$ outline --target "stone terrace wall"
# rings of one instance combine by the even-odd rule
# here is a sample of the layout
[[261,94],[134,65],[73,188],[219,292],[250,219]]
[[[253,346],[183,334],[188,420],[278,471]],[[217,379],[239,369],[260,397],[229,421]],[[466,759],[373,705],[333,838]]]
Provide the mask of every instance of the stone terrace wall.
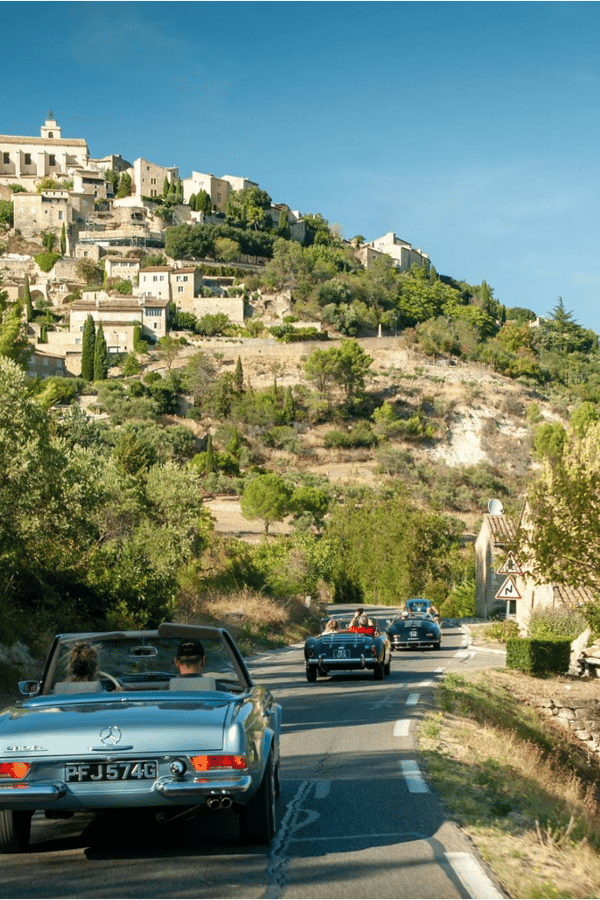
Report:
[[532,700],[532,704],[547,715],[555,718],[562,727],[573,732],[587,747],[594,754],[600,755],[600,699],[578,700],[573,699],[572,705],[566,705],[566,700],[556,701],[552,699],[538,698]]

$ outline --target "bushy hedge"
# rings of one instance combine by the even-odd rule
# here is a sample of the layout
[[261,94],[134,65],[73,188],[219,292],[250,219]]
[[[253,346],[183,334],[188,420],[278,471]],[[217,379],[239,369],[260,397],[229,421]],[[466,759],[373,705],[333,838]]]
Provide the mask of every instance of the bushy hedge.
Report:
[[569,667],[571,646],[570,641],[566,639],[535,640],[528,638],[510,638],[507,642],[507,667],[519,670],[534,675],[551,674],[549,673],[562,674],[567,672]]
[[54,266],[57,260],[61,258],[59,254],[49,251],[45,251],[34,256],[34,259],[39,268],[44,272],[49,272]]

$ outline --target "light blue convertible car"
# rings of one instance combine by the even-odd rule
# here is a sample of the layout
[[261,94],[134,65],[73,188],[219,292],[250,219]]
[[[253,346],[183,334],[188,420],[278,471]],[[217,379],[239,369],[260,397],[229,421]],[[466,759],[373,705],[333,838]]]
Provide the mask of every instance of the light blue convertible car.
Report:
[[[279,788],[281,709],[267,689],[254,684],[242,657],[230,635],[224,629],[163,623],[155,631],[61,634],[54,639],[40,682],[21,682],[19,686],[25,698],[0,713],[0,852],[20,852],[28,847],[32,812],[42,809],[49,818],[65,817],[80,810],[141,809],[162,820],[233,807],[239,814],[241,840],[250,844],[269,844],[276,830],[275,803]],[[67,660],[72,646],[84,640],[96,649],[100,669],[97,681],[77,682],[67,680]],[[207,653],[204,674],[181,679],[173,660],[181,641],[189,638],[201,641]]]

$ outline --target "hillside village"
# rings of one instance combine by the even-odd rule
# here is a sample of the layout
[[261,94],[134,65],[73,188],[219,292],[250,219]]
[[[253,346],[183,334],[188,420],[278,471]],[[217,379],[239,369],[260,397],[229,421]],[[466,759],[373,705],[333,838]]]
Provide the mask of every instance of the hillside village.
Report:
[[[120,362],[140,346],[153,347],[174,334],[182,317],[218,316],[241,331],[255,317],[264,325],[311,330],[316,338],[323,328],[321,320],[307,322],[292,315],[289,289],[267,294],[261,286],[249,292],[244,284],[264,269],[269,259],[237,249],[222,256],[184,259],[166,254],[169,229],[223,222],[230,200],[241,192],[256,191],[271,204],[262,214],[290,241],[302,244],[307,238],[308,218],[283,203],[273,204],[257,183],[241,176],[216,176],[195,171],[181,179],[178,166],[161,166],[140,157],[131,163],[118,154],[93,159],[84,138],[68,139],[50,111],[37,137],[0,135],[0,203],[11,206],[12,220],[0,242],[0,290],[10,306],[23,301],[28,291],[35,309],[52,312],[52,323],[22,313],[30,348],[28,375],[41,380],[55,375],[76,378],[82,374],[82,349],[87,321],[102,327],[110,360]],[[283,471],[292,466],[303,476],[332,484],[377,486],[383,478],[408,467],[412,481],[435,481],[430,467],[490,468],[490,484],[503,480],[511,511],[486,510],[482,496],[477,499],[469,478],[446,499],[452,513],[459,516],[476,552],[476,611],[483,619],[503,611],[525,630],[533,607],[581,606],[594,600],[589,590],[554,584],[540,585],[524,575],[520,590],[499,598],[505,578],[496,573],[508,546],[513,545],[523,508],[524,486],[534,467],[529,407],[549,426],[568,421],[568,409],[543,402],[542,396],[489,367],[470,366],[446,353],[420,352],[412,341],[397,334],[395,312],[377,337],[361,337],[361,347],[371,354],[370,389],[374,397],[416,416],[417,429],[426,412],[435,441],[413,444],[409,453],[392,445],[390,451],[363,448],[332,451],[326,443],[329,424],[296,431],[294,455],[281,447],[253,454],[261,463]],[[240,362],[253,389],[292,388],[301,382],[310,344],[280,344],[238,336],[235,341],[224,337],[217,350],[221,376]],[[368,242],[361,236],[340,243],[352,246],[353,258],[367,271],[385,260],[399,273],[435,272],[428,255],[391,232]],[[204,498],[220,532],[257,542],[260,532],[240,516],[240,498],[234,495]],[[199,349],[215,352],[215,343],[187,333],[179,346],[179,367]],[[206,414],[196,422],[185,420],[201,450],[220,424]],[[516,372],[536,376],[525,355],[516,353]],[[94,396],[80,398],[81,405],[92,417],[98,414]],[[274,524],[273,533],[290,533],[290,521]],[[597,347],[597,336],[583,332],[585,346]],[[482,309],[492,298],[485,282],[482,288]],[[157,370],[171,367],[163,361],[151,365]],[[413,380],[413,388],[402,384],[401,377]],[[525,333],[538,323],[526,320]],[[445,335],[436,339],[445,347]]]
[[[198,317],[219,313],[241,326],[248,311],[241,289],[234,289],[234,277],[202,273],[196,263],[166,259],[167,264],[142,268],[141,260],[149,255],[164,254],[166,231],[175,225],[221,222],[232,193],[260,187],[244,176],[216,176],[195,171],[181,179],[178,166],[165,167],[139,157],[132,164],[117,154],[93,159],[84,139],[63,137],[61,127],[50,110],[38,137],[0,135],[0,199],[14,204],[12,236],[0,256],[2,287],[11,303],[23,295],[26,276],[29,282],[32,300],[46,304],[64,317],[61,324],[40,337],[40,326],[32,322],[28,328],[35,350],[30,356],[29,371],[32,376],[80,375],[83,323],[90,314],[96,323],[102,322],[110,355],[132,351],[135,325],[140,326],[142,338],[154,343],[169,332],[169,306]],[[400,271],[408,272],[415,265],[430,267],[429,256],[390,233],[357,247],[357,254],[366,269],[384,255],[391,257]],[[272,204],[270,214],[274,223],[286,222],[291,240],[302,242],[307,234],[303,215],[284,204]],[[49,271],[42,271],[35,261],[35,243],[42,237],[61,250]],[[233,261],[237,270],[253,272],[264,266],[265,259],[240,253]],[[88,285],[85,275],[91,271],[81,261],[104,267],[104,286]],[[128,280],[133,288],[127,297],[110,287]],[[194,209],[198,195],[210,198],[210,211]],[[171,200],[166,216],[163,197]]]

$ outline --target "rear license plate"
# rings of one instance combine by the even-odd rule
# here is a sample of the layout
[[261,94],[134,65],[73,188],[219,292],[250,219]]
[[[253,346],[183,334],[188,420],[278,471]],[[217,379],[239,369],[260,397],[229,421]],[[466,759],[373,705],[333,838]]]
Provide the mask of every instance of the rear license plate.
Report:
[[409,639],[412,640],[417,640],[418,638],[418,633],[415,631],[411,631],[409,634]]
[[128,760],[124,761],[77,763],[65,765],[65,779],[66,783],[79,782],[103,782],[156,779],[158,774],[158,765],[156,760]]
[[342,649],[337,649],[334,653],[334,657],[340,659],[348,658],[350,656],[350,652],[348,650]]

